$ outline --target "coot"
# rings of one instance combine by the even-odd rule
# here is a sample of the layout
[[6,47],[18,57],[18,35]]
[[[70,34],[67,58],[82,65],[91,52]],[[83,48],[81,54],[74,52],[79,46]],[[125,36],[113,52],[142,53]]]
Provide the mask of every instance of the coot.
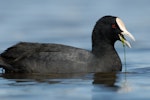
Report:
[[97,72],[104,72],[121,71],[122,67],[121,61],[114,47],[114,43],[118,40],[122,41],[125,44],[130,47],[131,47],[130,43],[126,40],[124,36],[127,36],[133,40],[135,40],[135,39],[132,34],[128,32],[124,24],[120,18],[113,16],[105,16],[103,17],[97,21],[92,33],[92,50],[90,51],[74,47],[64,45],[60,44],[42,43],[37,43],[21,42],[9,48],[3,52],[0,56],[0,66],[4,69],[6,73],[39,73],[43,74],[62,73],[78,73]]

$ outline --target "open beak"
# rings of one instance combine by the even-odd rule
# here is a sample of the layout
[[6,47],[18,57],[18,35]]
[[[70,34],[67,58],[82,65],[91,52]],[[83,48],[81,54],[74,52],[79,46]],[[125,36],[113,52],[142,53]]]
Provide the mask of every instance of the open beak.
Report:
[[131,47],[130,43],[126,40],[124,36],[126,36],[130,38],[131,38],[131,40],[135,41],[135,39],[133,35],[129,32],[127,30],[123,22],[120,18],[116,18],[116,21],[121,31],[122,31],[119,35],[119,37],[122,43],[123,43],[129,47],[131,48]]

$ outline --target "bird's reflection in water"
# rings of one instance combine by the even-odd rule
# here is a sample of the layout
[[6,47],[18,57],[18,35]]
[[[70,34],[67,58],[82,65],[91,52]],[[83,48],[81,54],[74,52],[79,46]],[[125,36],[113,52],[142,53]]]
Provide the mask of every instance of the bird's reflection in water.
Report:
[[117,73],[113,72],[105,73],[98,72],[100,73],[91,73],[93,74],[86,73],[78,74],[80,73],[76,74],[51,74],[47,75],[33,74],[28,74],[12,73],[5,73],[1,74],[1,77],[8,79],[9,79],[13,80],[12,79],[18,83],[19,82],[28,82],[32,81],[40,83],[41,82],[46,82],[50,84],[59,83],[65,80],[66,79],[72,79],[77,80],[75,79],[91,80],[93,81],[92,84],[97,87],[97,86],[111,88],[117,88],[117,86],[115,85],[117,78]]
[[117,77],[115,72],[112,72],[108,73],[95,73],[94,75],[94,79],[93,84],[104,84],[108,86],[114,86],[114,84],[116,81]]
[[15,81],[16,83],[17,84],[21,82],[30,82],[43,83],[54,84],[58,83],[58,84],[62,82],[63,81],[70,79],[83,79],[85,75],[84,73],[82,74],[44,74],[46,75],[42,74],[43,75],[39,74],[33,74],[17,73],[4,73],[0,75],[2,76],[0,77],[2,77],[9,80],[10,79]]
[[[93,86],[92,93],[92,100],[115,100],[111,98],[115,96],[114,95],[112,95],[118,91],[120,87],[116,85],[116,84],[118,80],[118,78],[117,73],[113,72],[109,72],[111,73],[95,73],[94,76]],[[109,93],[109,97],[108,95]]]
[[108,73],[95,73],[94,76],[93,82],[94,86],[94,90],[99,91],[101,91],[102,88],[104,92],[105,89],[106,90],[111,91],[109,90],[116,91],[120,88],[116,85],[117,79],[118,81],[117,73],[115,72],[110,72]]

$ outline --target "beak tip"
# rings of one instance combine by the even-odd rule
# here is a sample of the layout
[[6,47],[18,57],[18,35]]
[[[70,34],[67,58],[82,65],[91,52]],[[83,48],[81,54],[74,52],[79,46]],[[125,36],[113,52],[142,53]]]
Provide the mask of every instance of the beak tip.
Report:
[[134,37],[132,36],[131,40],[132,39],[134,41],[136,41]]
[[132,48],[131,44],[127,41],[125,39],[124,44],[130,48]]
[[132,48],[130,45],[129,48]]
[[130,32],[126,31],[127,32],[122,32],[121,34],[128,36],[131,40],[136,41],[134,37]]
[[132,48],[131,45],[126,45],[130,48]]

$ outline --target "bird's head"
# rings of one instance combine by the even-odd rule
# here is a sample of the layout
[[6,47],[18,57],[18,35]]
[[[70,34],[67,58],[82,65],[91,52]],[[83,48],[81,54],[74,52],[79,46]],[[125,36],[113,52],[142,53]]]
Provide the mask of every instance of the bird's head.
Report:
[[131,48],[131,47],[130,43],[126,40],[125,36],[126,36],[133,40],[134,42],[135,40],[135,39],[133,35],[126,29],[125,25],[121,19],[117,17],[111,16],[105,16],[103,17],[99,20],[97,22],[93,31],[92,38],[93,42],[98,43],[98,41],[102,41],[114,44],[115,42],[115,41],[119,40],[126,45]]

